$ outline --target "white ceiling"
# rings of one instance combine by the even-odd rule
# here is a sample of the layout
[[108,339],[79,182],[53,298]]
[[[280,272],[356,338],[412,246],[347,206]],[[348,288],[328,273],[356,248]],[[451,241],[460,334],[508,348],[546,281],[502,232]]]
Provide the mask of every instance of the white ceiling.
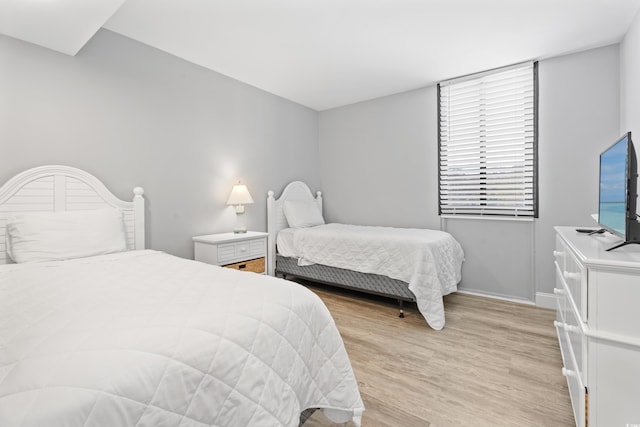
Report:
[[0,0],[0,33],[74,55],[101,26],[187,60],[314,109],[322,110],[429,85],[445,79],[533,59],[547,58],[620,41],[640,8],[639,0],[92,0]]
[[0,33],[70,55],[75,55],[85,44],[116,11],[126,0],[0,0]]

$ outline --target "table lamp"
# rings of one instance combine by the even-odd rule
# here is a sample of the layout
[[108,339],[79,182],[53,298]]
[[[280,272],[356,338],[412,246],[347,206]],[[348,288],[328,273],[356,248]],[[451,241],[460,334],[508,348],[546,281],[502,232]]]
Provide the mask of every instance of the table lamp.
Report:
[[234,185],[226,205],[235,205],[236,215],[236,226],[233,231],[235,233],[246,233],[247,230],[244,224],[244,217],[245,209],[244,205],[254,203],[254,202],[246,186],[239,183]]

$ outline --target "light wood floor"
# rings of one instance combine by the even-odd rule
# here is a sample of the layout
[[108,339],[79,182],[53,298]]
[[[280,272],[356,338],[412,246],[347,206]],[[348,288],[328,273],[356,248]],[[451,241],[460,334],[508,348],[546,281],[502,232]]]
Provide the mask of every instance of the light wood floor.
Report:
[[[562,362],[553,324],[555,311],[520,304],[463,294],[453,294],[445,297],[446,326],[442,331],[434,331],[428,326],[414,305],[407,306],[404,319],[397,318],[397,307],[393,301],[316,285],[308,287],[321,297],[331,312],[341,333],[357,379],[366,410],[362,421],[363,427],[384,426],[412,427],[481,426],[538,427],[573,426],[574,422],[565,378],[561,374]],[[305,423],[305,427],[334,426],[318,411]]]

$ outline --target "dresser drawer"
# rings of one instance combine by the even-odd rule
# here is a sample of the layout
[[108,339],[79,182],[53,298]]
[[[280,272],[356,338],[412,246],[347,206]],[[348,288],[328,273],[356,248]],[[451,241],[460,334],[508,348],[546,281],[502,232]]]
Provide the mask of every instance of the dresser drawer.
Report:
[[576,368],[575,358],[571,348],[571,343],[567,332],[565,329],[566,325],[558,323],[556,329],[559,341],[563,362],[562,374],[566,378],[577,427],[584,427],[586,415],[585,413],[586,403],[586,391],[579,373]]
[[243,271],[248,271],[261,274],[265,273],[265,257],[259,258],[232,264],[224,265],[224,267],[238,270]]
[[581,380],[580,376],[576,371],[574,366],[571,364],[563,369],[563,375],[566,377],[575,418],[576,424],[577,427],[585,427],[586,425],[585,421],[587,417],[586,409],[587,407],[587,399],[586,390]]
[[224,264],[239,260],[244,260],[250,258],[264,257],[266,254],[266,239],[259,239],[257,240],[243,241],[234,243],[220,244],[218,247],[218,257],[217,262],[220,264]]
[[569,291],[565,279],[556,264],[556,286],[554,290],[557,300],[557,312],[556,319],[558,327],[566,332],[567,346],[570,347],[575,359],[575,368],[581,377],[583,383],[586,383],[583,368],[585,364],[584,336],[582,330],[582,323],[577,314],[574,306],[569,295]]
[[565,323],[565,317],[564,319],[565,313],[564,314],[565,307],[565,301],[564,296],[557,294],[556,295],[556,321],[561,323]]
[[567,248],[563,240],[557,235],[555,237],[555,249],[553,253],[554,254],[555,262],[559,267],[562,272],[565,267],[565,260]]
[[564,279],[563,274],[556,262],[555,275],[556,273],[555,287],[553,291],[556,297],[557,305],[557,315],[556,320],[564,324],[566,321],[566,315],[567,307],[570,307],[571,304],[567,305],[567,287]]
[[587,384],[585,372],[586,370],[586,363],[585,359],[586,352],[585,345],[586,345],[581,323],[573,309],[568,308],[565,312],[565,328],[571,349],[575,358],[575,369],[579,374],[583,384]]
[[573,303],[582,321],[587,322],[586,286],[587,280],[585,268],[577,259],[571,250],[568,247],[564,259],[565,264],[562,270],[562,274],[568,290],[569,301]]

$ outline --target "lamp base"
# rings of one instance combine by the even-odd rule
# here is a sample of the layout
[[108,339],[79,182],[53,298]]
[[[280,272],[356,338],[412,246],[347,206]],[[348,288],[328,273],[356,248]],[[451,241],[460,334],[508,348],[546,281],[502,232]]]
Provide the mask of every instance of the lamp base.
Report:
[[234,227],[233,233],[236,234],[246,233],[247,231],[246,227],[236,227],[235,229]]

